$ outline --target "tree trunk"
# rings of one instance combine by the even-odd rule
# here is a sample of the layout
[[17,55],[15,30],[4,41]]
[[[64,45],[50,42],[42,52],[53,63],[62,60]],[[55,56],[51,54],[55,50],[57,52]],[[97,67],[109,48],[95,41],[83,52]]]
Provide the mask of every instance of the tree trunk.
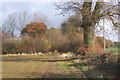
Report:
[[87,47],[90,46],[94,45],[94,30],[90,27],[86,27],[88,28],[84,28],[84,43]]
[[[86,26],[86,27],[84,27],[84,48],[87,48],[88,49],[88,53],[90,49],[90,53],[95,53],[94,48],[95,47],[95,34],[94,34],[94,26]],[[89,49],[89,48],[91,48]],[[86,52],[85,53],[86,53]]]

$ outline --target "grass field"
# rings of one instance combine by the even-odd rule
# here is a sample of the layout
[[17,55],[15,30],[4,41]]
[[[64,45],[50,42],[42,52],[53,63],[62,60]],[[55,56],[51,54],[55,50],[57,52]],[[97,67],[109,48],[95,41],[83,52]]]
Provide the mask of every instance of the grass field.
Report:
[[[99,62],[94,61],[90,63],[88,58],[83,60],[73,59],[64,59],[58,56],[57,54],[53,55],[49,54],[38,55],[34,55],[28,54],[30,55],[19,55],[13,56],[3,55],[1,60],[0,61],[2,61],[2,78],[96,78],[109,77],[113,77],[114,72],[113,68],[114,66],[117,70],[116,63],[99,64],[101,63]],[[113,65],[113,67],[109,67],[112,65]],[[97,66],[96,64],[97,62]],[[110,72],[107,72],[108,71]]]
[[25,56],[21,55],[17,55],[19,56],[2,56],[2,77],[5,78],[60,78],[64,77],[62,78],[69,77],[67,78],[75,77],[74,73],[73,75],[74,71],[73,69],[73,71],[70,69],[65,68],[59,65],[60,64],[63,62],[67,62],[65,61],[61,58],[58,57],[54,55],[55,56],[47,55],[23,55]]

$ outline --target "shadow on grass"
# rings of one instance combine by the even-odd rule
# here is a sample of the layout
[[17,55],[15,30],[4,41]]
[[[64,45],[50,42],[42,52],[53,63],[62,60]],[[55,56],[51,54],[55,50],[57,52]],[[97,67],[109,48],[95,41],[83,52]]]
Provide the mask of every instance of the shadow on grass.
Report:
[[47,62],[56,62],[67,61],[71,61],[75,59],[78,59],[76,58],[72,58],[68,59],[64,59],[54,60],[32,60],[34,61]]
[[75,78],[75,75],[70,73],[68,74],[60,73],[56,73],[50,72],[45,74],[41,77],[44,78]]
[[118,78],[120,74],[120,68],[119,70],[120,66],[118,63],[118,61],[114,62],[108,61],[110,62],[104,63],[97,63],[97,65],[93,65],[96,67],[90,68],[90,66],[82,62],[80,63],[74,63],[67,66],[72,66],[76,68],[77,69],[82,70],[83,74],[85,74],[86,77],[91,78]]
[[58,59],[60,60],[48,58],[39,57],[33,58],[35,57],[31,57],[17,56],[10,56],[8,57],[3,57],[1,61],[0,59],[0,61],[7,62],[12,62],[10,61],[15,62],[22,62],[31,61],[35,61],[40,62],[38,61],[43,62],[53,62],[66,61],[70,61],[75,59],[77,58],[65,59]]
[[110,62],[98,64],[96,67],[97,70],[98,68],[98,70],[103,72],[104,74],[108,74],[106,75],[102,75],[105,77],[113,77],[111,76],[115,77],[119,77],[120,73],[119,75],[120,71],[120,69],[119,71],[120,66],[117,60],[116,62],[108,61]]
[[78,63],[74,63],[67,66],[75,66],[73,67],[79,68],[81,66],[86,66],[86,63],[82,62]]
[[19,56],[8,56],[10,57],[6,56],[8,57],[2,57],[2,61],[1,59],[0,61],[5,62],[22,62],[35,60],[46,59],[44,58],[40,58],[36,57],[38,58],[31,57]]
[[59,74],[61,73],[49,73],[51,72],[45,74],[41,77],[44,78],[72,78],[70,76],[72,75],[66,74],[61,74],[63,73]]

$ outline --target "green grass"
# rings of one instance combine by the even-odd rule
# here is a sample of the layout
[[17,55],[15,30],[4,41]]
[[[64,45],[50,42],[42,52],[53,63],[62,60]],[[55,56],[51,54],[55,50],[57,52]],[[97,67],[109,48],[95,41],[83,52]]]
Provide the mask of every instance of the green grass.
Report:
[[65,61],[67,62],[62,62],[58,64],[60,66],[66,69],[68,68],[68,69],[72,67],[72,68],[77,69],[84,71],[85,71],[91,68],[91,67],[86,65],[86,63],[81,61],[82,62],[77,63],[73,61]]
[[59,63],[58,65],[66,69],[67,69],[68,65],[63,63]]
[[74,61],[73,63],[68,65],[70,67],[75,67],[77,69],[81,69],[79,70],[85,71],[91,68],[88,66],[83,62],[75,63]]
[[[77,71],[75,70],[78,69],[74,66],[73,61],[67,61],[63,62],[59,62],[59,64],[57,64],[65,69],[68,69],[70,72],[70,77],[68,78],[81,78],[81,75],[85,75],[82,73],[80,73]],[[81,72],[81,70],[79,71]]]
[[110,51],[114,52],[119,53],[120,49],[120,47],[109,47],[111,48],[107,48],[106,51],[110,52]]

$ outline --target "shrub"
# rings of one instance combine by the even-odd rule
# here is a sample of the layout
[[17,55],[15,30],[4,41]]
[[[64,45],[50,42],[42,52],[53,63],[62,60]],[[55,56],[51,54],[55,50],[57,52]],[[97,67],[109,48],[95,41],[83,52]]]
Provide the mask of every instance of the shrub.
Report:
[[15,42],[13,41],[6,41],[8,42],[3,42],[2,45],[2,54],[11,54],[18,53],[19,50],[18,49]]
[[40,39],[42,38],[36,37],[32,38],[34,37],[22,37],[22,41],[23,45],[22,44],[21,51],[24,52],[29,53],[40,52],[44,52],[44,45],[45,45],[43,40]]
[[47,29],[49,30],[47,31],[45,37],[46,35],[46,39],[48,39],[51,43],[51,47],[50,51],[58,50],[60,52],[76,52],[76,51],[78,47],[82,47],[83,45],[83,35],[80,33],[82,32],[74,34],[70,36],[66,34],[63,34],[61,30],[53,28],[49,28],[51,29]]
[[95,55],[97,54],[97,55],[105,53],[104,52],[104,51],[100,44],[96,44],[94,47],[88,46],[90,47],[86,48],[83,46],[78,49],[77,52],[82,54],[86,53],[84,54]]
[[68,46],[69,42],[68,38],[67,40],[67,36],[63,35],[65,34],[62,34],[61,30],[53,28],[51,28],[46,32],[46,36],[45,34],[46,39],[50,40],[49,41],[49,45],[50,43],[51,45],[50,51],[58,50],[59,52],[63,52],[68,51],[69,44]]
[[78,54],[82,52],[80,51],[78,51],[78,49],[83,47],[83,35],[80,33],[76,33],[78,34],[71,35],[71,37],[69,37],[70,43],[69,45],[70,47],[69,51],[73,52]]
[[41,52],[45,52],[49,50],[46,48],[46,45],[49,45],[45,43],[41,38],[35,37],[36,38],[30,37],[20,37],[22,38],[18,40],[14,40],[3,42],[3,44],[2,53],[5,54],[9,54],[16,53],[14,54],[21,53],[28,53]]
[[44,50],[43,48],[44,52],[49,52],[52,46],[52,44],[50,40],[46,38],[42,38],[42,40],[44,43]]

